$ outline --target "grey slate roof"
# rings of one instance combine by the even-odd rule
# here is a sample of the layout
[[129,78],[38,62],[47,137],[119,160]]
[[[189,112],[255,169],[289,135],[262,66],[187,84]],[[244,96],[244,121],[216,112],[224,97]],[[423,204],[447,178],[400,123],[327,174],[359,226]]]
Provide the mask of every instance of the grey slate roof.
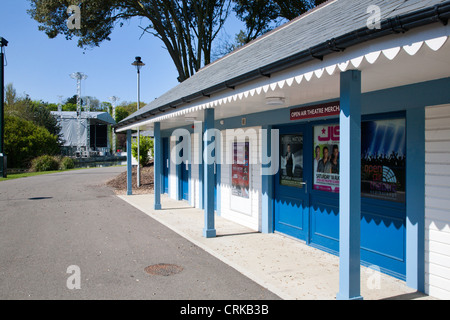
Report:
[[[243,47],[214,62],[200,70],[194,75],[167,92],[141,109],[120,122],[119,126],[135,121],[136,116],[147,116],[162,107],[166,107],[186,97],[209,90],[214,87],[236,78],[259,70],[278,61],[285,59],[335,38],[350,34],[358,29],[367,28],[367,20],[370,16],[366,9],[371,5],[376,5],[380,7],[382,21],[430,7],[450,1],[440,0],[330,0],[322,5],[266,34]],[[227,90],[224,85],[222,90]]]

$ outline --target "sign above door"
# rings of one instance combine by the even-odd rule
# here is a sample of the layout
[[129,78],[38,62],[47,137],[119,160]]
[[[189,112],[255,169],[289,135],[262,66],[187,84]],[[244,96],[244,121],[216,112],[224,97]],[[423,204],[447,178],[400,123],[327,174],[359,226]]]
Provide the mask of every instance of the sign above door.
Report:
[[339,115],[340,109],[340,102],[338,101],[333,102],[304,107],[296,108],[290,110],[290,121],[297,120],[315,118],[328,116]]

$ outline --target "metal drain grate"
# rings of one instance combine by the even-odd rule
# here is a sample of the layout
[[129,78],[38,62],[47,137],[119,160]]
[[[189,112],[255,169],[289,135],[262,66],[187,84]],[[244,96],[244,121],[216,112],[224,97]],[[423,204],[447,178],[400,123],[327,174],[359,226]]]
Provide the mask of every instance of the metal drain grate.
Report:
[[151,275],[169,276],[180,273],[182,270],[183,272],[183,267],[177,265],[171,264],[155,264],[157,265],[152,265],[145,268],[145,272],[146,272]]

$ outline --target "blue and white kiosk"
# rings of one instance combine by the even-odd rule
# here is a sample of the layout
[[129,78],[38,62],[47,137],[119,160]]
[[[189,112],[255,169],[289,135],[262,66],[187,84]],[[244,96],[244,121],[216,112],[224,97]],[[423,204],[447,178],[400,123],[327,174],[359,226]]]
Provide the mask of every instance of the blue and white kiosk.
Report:
[[[450,299],[450,74],[450,27],[447,22],[450,15],[450,1],[336,1],[329,1],[203,68],[196,74],[117,125],[117,132],[149,129],[155,131],[155,208],[165,207],[160,200],[161,193],[168,193],[171,198],[188,201],[192,206],[204,209],[205,227],[200,231],[206,237],[216,237],[214,215],[220,215],[264,233],[279,232],[298,239],[311,246],[339,256],[340,267],[338,299],[360,299],[360,265],[377,265],[382,272],[405,281],[408,286],[439,298]],[[176,162],[171,151],[182,143],[184,147],[181,164]],[[207,161],[201,156],[212,144],[216,147],[213,161]]]

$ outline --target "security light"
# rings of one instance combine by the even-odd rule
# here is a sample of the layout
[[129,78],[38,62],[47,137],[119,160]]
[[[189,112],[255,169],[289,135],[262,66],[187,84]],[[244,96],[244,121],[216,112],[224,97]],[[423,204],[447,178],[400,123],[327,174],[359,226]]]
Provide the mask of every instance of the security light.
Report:
[[5,47],[8,45],[8,41],[2,37],[0,37],[0,46],[2,47],[6,46]]

